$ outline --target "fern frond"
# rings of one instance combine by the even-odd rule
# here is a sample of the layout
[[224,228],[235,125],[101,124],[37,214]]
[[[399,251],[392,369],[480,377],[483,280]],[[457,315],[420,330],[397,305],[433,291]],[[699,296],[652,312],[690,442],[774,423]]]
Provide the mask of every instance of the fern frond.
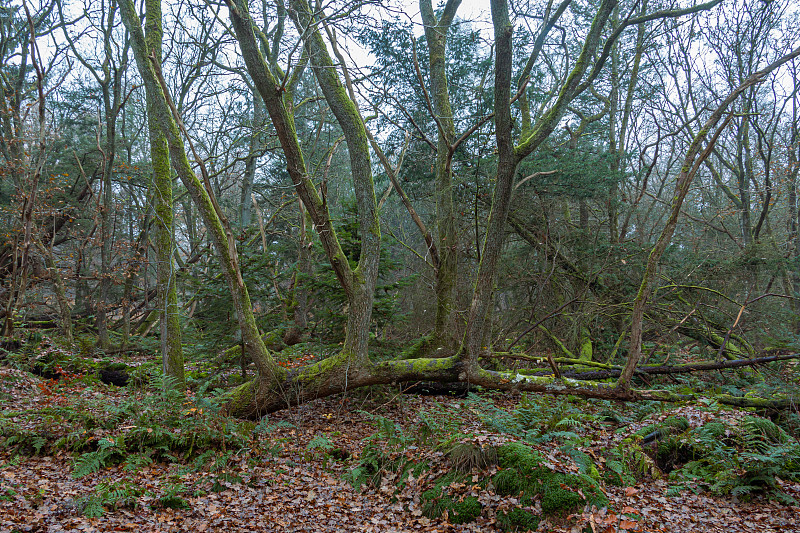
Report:
[[105,512],[105,508],[99,500],[92,498],[85,501],[84,506],[82,512],[83,515],[92,518],[97,518],[102,517]]
[[102,469],[105,465],[105,461],[107,458],[107,454],[102,451],[98,451],[96,452],[88,452],[76,458],[73,464],[73,470],[72,474],[73,478],[78,478],[95,473]]

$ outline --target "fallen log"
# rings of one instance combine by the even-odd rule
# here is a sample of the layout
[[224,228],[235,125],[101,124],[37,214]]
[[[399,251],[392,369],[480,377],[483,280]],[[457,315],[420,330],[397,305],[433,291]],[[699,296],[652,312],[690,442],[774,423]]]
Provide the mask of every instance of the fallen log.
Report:
[[[688,363],[676,365],[638,366],[635,373],[641,375],[667,375],[679,373],[688,373],[702,371],[718,370],[760,365],[772,362],[800,359],[800,354],[791,354],[770,356],[714,362]],[[565,376],[581,380],[591,380],[615,378],[619,377],[621,369],[614,368],[605,370],[584,372],[564,372]],[[573,364],[585,364],[577,362]]]
[[[674,365],[642,365],[636,368],[636,374],[656,375],[661,374],[687,373],[701,371],[716,370],[754,366],[771,362],[796,359],[800,359],[800,353],[780,355],[711,362],[689,363]],[[585,367],[595,367],[601,369],[596,371],[563,371],[564,376],[574,379],[583,379],[588,380],[617,378],[622,370],[621,366],[572,358],[553,358],[554,362],[563,365],[577,365]],[[543,364],[549,364],[547,357],[529,356],[522,354],[496,352],[488,357],[507,358],[542,363],[542,368],[534,371],[536,376],[552,372]],[[519,370],[524,374],[526,370]]]
[[[421,381],[446,383],[463,382],[489,389],[557,395],[569,395],[626,402],[643,400],[673,402],[712,400],[722,404],[776,410],[791,408],[796,405],[794,398],[782,397],[775,398],[741,397],[722,394],[709,395],[698,393],[681,394],[670,391],[618,388],[616,384],[596,381],[583,381],[566,377],[559,379],[552,375],[531,376],[515,371],[495,371],[469,365],[457,356],[440,359],[416,359],[358,364],[344,352],[326,359],[276,376],[259,376],[231,391],[225,409],[226,414],[237,417],[257,419],[269,413],[307,401],[371,385],[408,383]],[[773,360],[792,358],[787,356],[773,356]]]

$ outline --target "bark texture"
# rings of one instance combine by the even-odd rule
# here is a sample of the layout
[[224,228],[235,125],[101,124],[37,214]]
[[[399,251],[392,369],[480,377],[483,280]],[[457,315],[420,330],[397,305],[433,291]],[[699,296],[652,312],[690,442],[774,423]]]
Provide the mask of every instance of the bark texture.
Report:
[[[185,388],[184,363],[175,271],[174,254],[174,228],[173,189],[167,140],[156,119],[157,109],[153,94],[146,94],[151,159],[153,168],[152,193],[155,214],[154,221],[154,242],[157,262],[156,271],[156,285],[160,316],[160,341],[163,373],[175,381],[175,386],[181,390]],[[151,55],[151,60],[160,64],[162,52],[162,21],[161,0],[147,0],[146,5],[145,37],[147,47]]]
[[167,93],[163,91],[156,68],[160,65],[150,61],[139,17],[131,0],[121,0],[120,5],[123,20],[130,33],[133,52],[148,95],[152,98],[154,115],[160,129],[166,136],[172,165],[191,197],[207,229],[208,235],[219,260],[222,271],[231,291],[231,297],[236,316],[242,331],[243,346],[261,374],[278,380],[285,372],[274,361],[263,342],[255,322],[248,292],[241,275],[234,240],[226,222],[221,218],[211,194],[193,171],[187,157],[183,141],[174,117],[177,113]]
[[446,344],[453,341],[452,336],[454,323],[453,318],[456,282],[458,277],[458,242],[453,195],[453,179],[452,164],[455,136],[455,128],[446,73],[446,57],[447,35],[461,0],[449,0],[438,19],[434,11],[431,0],[420,0],[420,10],[425,29],[425,35],[429,53],[430,88],[434,117],[438,132],[435,179],[436,217],[438,228],[437,260],[434,264],[435,274],[436,312],[433,337],[435,344]]

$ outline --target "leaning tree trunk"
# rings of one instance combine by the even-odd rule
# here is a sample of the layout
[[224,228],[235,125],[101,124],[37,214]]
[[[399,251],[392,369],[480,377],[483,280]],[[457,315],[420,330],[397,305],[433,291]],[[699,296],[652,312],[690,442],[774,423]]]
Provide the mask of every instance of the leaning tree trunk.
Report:
[[631,379],[642,353],[642,339],[644,315],[648,299],[652,291],[652,285],[658,271],[659,262],[675,231],[683,202],[690,188],[693,179],[698,169],[711,152],[718,137],[734,115],[729,114],[727,119],[716,130],[704,149],[702,147],[709,135],[725,114],[727,109],[747,88],[759,83],[770,73],[785,63],[800,55],[799,47],[748,78],[730,93],[716,109],[695,136],[687,152],[677,180],[669,217],[665,226],[649,255],[644,275],[633,303],[630,346],[628,359],[618,382],[618,387],[622,389],[629,388]]
[[217,254],[223,274],[229,285],[233,306],[242,331],[243,347],[254,362],[260,374],[278,379],[285,373],[274,361],[266,348],[256,325],[248,292],[241,275],[233,235],[222,217],[207,181],[204,185],[193,171],[187,157],[182,139],[176,123],[177,111],[162,86],[157,62],[149,62],[145,38],[132,0],[121,0],[120,5],[123,20],[129,32],[136,62],[147,92],[153,103],[152,110],[161,131],[166,136],[172,165],[192,198],[206,226],[209,237]]
[[[155,216],[154,223],[154,236],[156,256],[156,280],[157,298],[160,315],[160,341],[163,373],[174,381],[174,386],[179,390],[185,389],[184,362],[182,347],[182,337],[178,304],[174,256],[174,218],[172,177],[170,171],[169,147],[166,138],[156,119],[158,113],[154,94],[147,93],[148,126],[150,138],[150,151],[153,169],[152,185]],[[162,47],[162,23],[161,0],[147,0],[146,7],[145,36],[147,47],[151,54],[150,60],[160,64]]]
[[112,229],[111,212],[113,199],[111,186],[113,170],[115,146],[115,120],[109,104],[106,105],[107,134],[106,153],[104,163],[102,184],[103,190],[103,205],[101,211],[101,233],[100,254],[101,258],[100,273],[100,284],[99,297],[96,303],[96,325],[98,332],[98,346],[102,349],[108,349],[110,345],[108,329],[107,309],[109,302],[111,279],[110,269],[112,238]]

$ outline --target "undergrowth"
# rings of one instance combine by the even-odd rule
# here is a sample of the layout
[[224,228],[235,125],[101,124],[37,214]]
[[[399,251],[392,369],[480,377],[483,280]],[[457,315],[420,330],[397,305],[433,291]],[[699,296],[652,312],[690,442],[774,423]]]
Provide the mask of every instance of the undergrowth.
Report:
[[[444,455],[450,477],[437,477],[428,485],[425,512],[433,515],[444,512],[460,520],[481,511],[475,502],[456,509],[455,502],[465,502],[448,487],[466,485],[461,476],[470,475],[473,482],[484,479],[502,463],[502,446],[486,446],[474,435],[463,430],[465,412],[477,418],[486,430],[531,447],[526,449],[558,450],[560,461],[575,464],[576,470],[559,479],[554,486],[576,486],[575,494],[587,494],[588,487],[599,483],[628,487],[647,479],[668,477],[672,496],[686,489],[744,498],[756,492],[780,502],[794,503],[780,488],[780,480],[800,481],[800,446],[797,439],[779,425],[765,418],[725,408],[711,400],[689,408],[695,412],[691,422],[674,406],[658,402],[642,402],[629,405],[624,410],[609,401],[588,401],[570,397],[547,397],[523,394],[513,410],[501,408],[488,397],[471,394],[464,400],[447,404],[432,403],[420,412],[416,424],[404,429],[387,418],[372,416],[376,429],[348,478],[356,487],[381,486],[387,476],[402,485],[404,476],[420,467],[431,475],[433,464],[414,464],[414,457],[431,457],[426,450]],[[500,526],[512,529],[538,523],[537,516],[524,506],[497,514]],[[519,483],[520,474],[506,469],[489,485],[501,492],[506,479]],[[529,503],[539,499],[537,481],[525,487],[515,485],[511,492],[525,490],[530,491]],[[551,510],[577,505],[581,501],[566,493],[561,504],[549,503]],[[782,420],[792,421],[794,415],[788,414]]]
[[670,474],[670,479],[678,483],[670,489],[673,494],[685,489],[697,490],[702,489],[721,495],[730,494],[744,499],[753,493],[764,493],[781,502],[794,504],[798,503],[782,491],[778,480],[800,481],[800,443],[770,420],[755,416],[744,416],[736,424],[720,421],[710,422],[687,431],[679,436],[669,440],[661,447],[666,454],[673,449],[683,450],[687,457],[687,462]]
[[177,390],[172,379],[156,374],[142,391],[130,390],[114,395],[105,394],[106,387],[93,381],[84,386],[75,379],[49,383],[44,396],[49,405],[24,411],[3,410],[0,414],[0,448],[10,451],[13,457],[69,452],[73,454],[71,475],[76,478],[103,477],[108,468],[118,466],[121,478],[113,481],[101,480],[89,494],[79,499],[79,508],[86,516],[101,516],[107,509],[132,508],[145,500],[156,506],[181,508],[187,505],[183,497],[189,489],[178,483],[165,484],[162,491],[145,491],[131,480],[137,471],[156,462],[179,464],[181,476],[193,472],[201,473],[194,484],[207,486],[208,490],[219,491],[242,480],[230,466],[247,457],[271,455],[277,452],[274,444],[263,438],[275,428],[266,417],[259,424],[231,419],[220,414],[220,406],[225,399],[223,391],[210,391],[203,387],[194,392]]

